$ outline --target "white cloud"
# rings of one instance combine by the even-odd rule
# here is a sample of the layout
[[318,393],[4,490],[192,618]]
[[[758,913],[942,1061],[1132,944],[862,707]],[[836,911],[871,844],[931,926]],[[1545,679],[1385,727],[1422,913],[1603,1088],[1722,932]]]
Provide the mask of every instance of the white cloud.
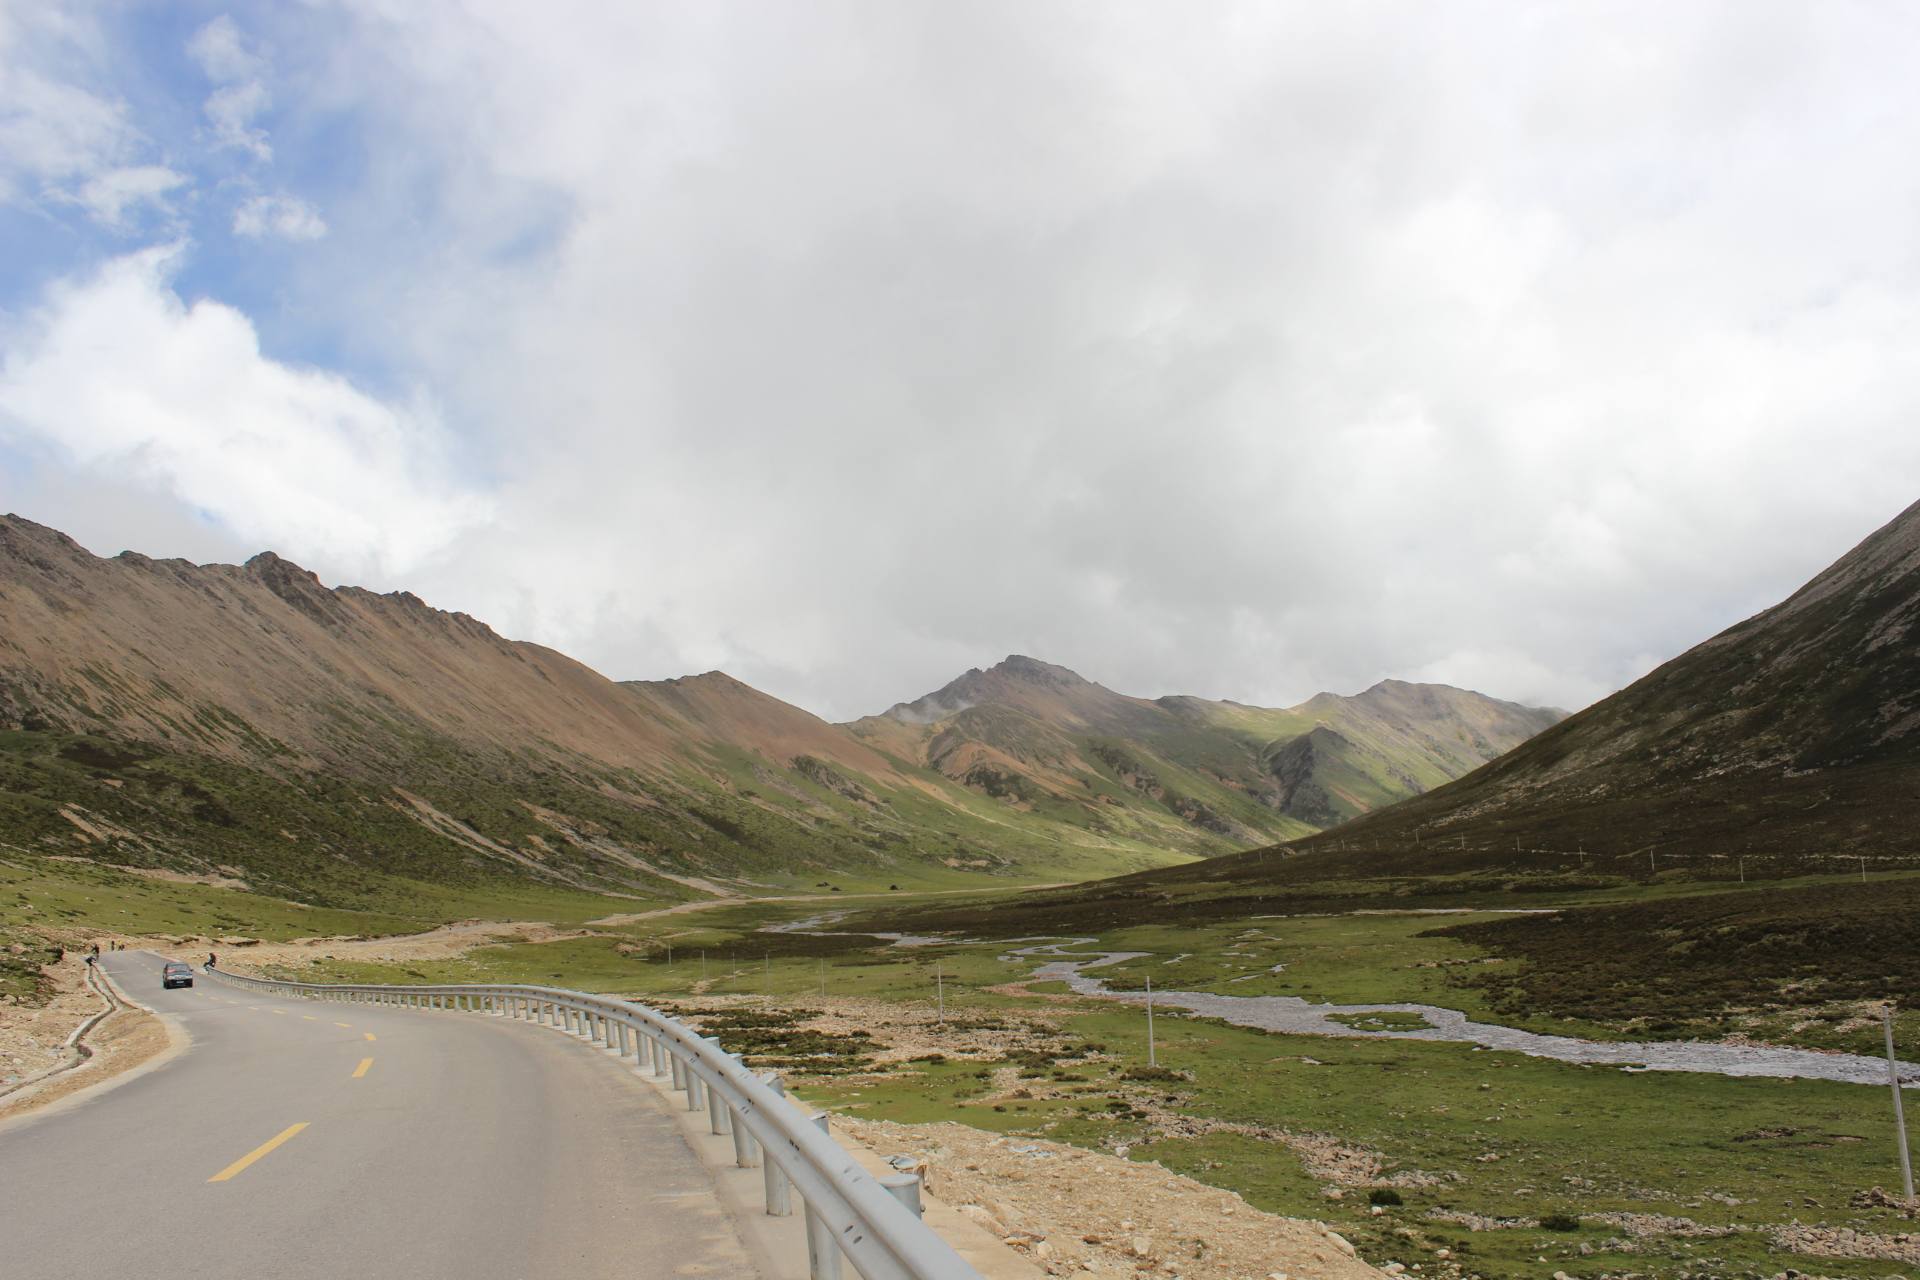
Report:
[[204,102],[203,109],[219,145],[242,150],[263,161],[272,159],[272,148],[264,131],[254,126],[253,120],[271,104],[271,95],[264,78],[269,68],[265,56],[251,47],[230,16],[223,14],[202,26],[188,42],[187,52],[218,87]]
[[266,61],[258,52],[249,48],[237,25],[230,15],[222,14],[202,26],[189,40],[186,50],[210,80],[222,83],[241,81],[260,77],[266,70]]
[[148,145],[121,100],[81,82],[93,36],[79,20],[37,10],[0,11],[0,203],[47,202],[83,206],[97,221],[118,226],[129,207],[158,200],[179,184],[164,166],[136,163]]
[[232,229],[235,235],[258,239],[271,235],[292,241],[310,241],[324,237],[327,232],[326,222],[312,205],[295,197],[284,195],[262,195],[249,198],[236,211]]
[[44,208],[79,208],[98,224],[117,231],[134,230],[140,211],[172,212],[171,196],[190,184],[188,175],[154,159],[155,145],[134,122],[132,110],[103,81],[101,39],[84,10],[69,12],[43,7],[10,11],[0,6],[0,203],[37,204]]
[[[356,47],[387,163],[440,185],[433,248],[355,295],[501,452],[508,537],[481,540],[428,586],[630,675],[717,662],[831,714],[872,710],[1014,648],[1065,662],[1120,687],[1280,701],[1410,673],[1452,674],[1500,695],[1577,705],[1626,678],[1644,653],[1676,651],[1788,589],[1909,501],[1920,464],[1920,371],[1906,355],[1920,312],[1910,230],[1920,216],[1915,23],[1860,9],[1810,27],[1792,6],[1568,8],[1526,24],[1503,11],[1252,5],[1199,25],[1156,5],[899,7],[887,22],[811,9],[759,11],[750,29],[709,11],[629,10],[563,25],[511,3],[449,11],[367,3]],[[566,210],[546,254],[502,262],[491,253],[532,185]]]
[[[467,456],[500,480],[492,522],[468,528],[407,585],[626,676],[718,666],[830,715],[872,711],[1013,649],[1064,662],[1120,688],[1282,701],[1424,671],[1505,696],[1574,705],[1783,594],[1913,498],[1920,467],[1920,258],[1920,16],[1894,5],[1821,8],[1763,0],[1558,5],[1516,22],[1508,5],[1224,3],[1199,24],[1156,2],[850,6],[601,5],[566,20],[505,0],[448,6],[353,0],[248,18],[285,53],[283,73],[229,20],[194,41],[234,145],[250,148],[267,101],[309,128],[277,130],[282,163],[324,175],[330,231],[264,285],[317,344],[432,387]],[[243,316],[172,298],[178,333],[229,332]],[[381,547],[445,542],[381,528],[349,552]]]
[[128,211],[144,205],[166,209],[168,194],[189,183],[187,175],[161,165],[143,165],[108,169],[88,177],[78,188],[77,201],[98,221],[110,227],[126,226]]
[[451,442],[428,406],[385,403],[329,373],[292,367],[264,355],[248,317],[213,300],[185,301],[171,287],[182,250],[166,246],[115,259],[87,278],[58,285],[8,339],[0,377],[0,430],[21,446],[52,451],[73,469],[167,493],[221,523],[236,540],[275,548],[342,573],[383,577],[416,569],[489,514],[488,500],[459,483]]

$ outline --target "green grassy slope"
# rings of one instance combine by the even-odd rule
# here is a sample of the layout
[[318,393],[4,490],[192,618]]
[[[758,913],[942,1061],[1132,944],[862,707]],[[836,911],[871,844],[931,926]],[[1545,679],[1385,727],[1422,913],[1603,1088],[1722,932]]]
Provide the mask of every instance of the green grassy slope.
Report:
[[[61,857],[229,880],[270,895],[346,910],[378,907],[396,880],[461,891],[512,884],[663,900],[716,892],[762,893],[821,885],[942,887],[986,876],[1016,882],[1089,879],[1312,834],[1317,824],[1274,806],[1256,738],[1125,698],[1089,766],[1090,737],[1019,707],[979,706],[939,730],[946,744],[930,763],[915,745],[834,726],[717,672],[665,681],[615,683],[551,650],[503,639],[474,618],[434,610],[412,596],[331,587],[269,552],[240,567],[93,555],[55,531],[12,516],[0,519],[0,809],[14,857]],[[1342,789],[1364,807],[1386,794],[1352,770]],[[1044,780],[1000,752],[1006,745],[1054,769]]]
[[1117,694],[1062,667],[1015,655],[985,671],[972,670],[937,692],[849,726],[860,739],[896,760],[923,763],[947,777],[1024,810],[1079,811],[1096,830],[1123,830],[1195,853],[1215,853],[1267,840],[1298,839],[1457,777],[1561,718],[1556,711],[1521,707],[1462,690],[1389,681],[1350,698],[1325,693],[1296,708],[1272,709],[1179,696],[1148,700]]

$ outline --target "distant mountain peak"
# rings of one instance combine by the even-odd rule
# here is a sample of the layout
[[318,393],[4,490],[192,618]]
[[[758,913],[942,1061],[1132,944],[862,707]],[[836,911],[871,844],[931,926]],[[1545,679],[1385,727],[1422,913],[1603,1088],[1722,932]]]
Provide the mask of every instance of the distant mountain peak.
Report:
[[1043,683],[1059,687],[1072,687],[1091,683],[1070,669],[1020,654],[1011,654],[984,674],[995,674],[1031,682]]
[[898,703],[883,713],[882,717],[913,725],[931,724],[981,704],[1019,696],[1022,691],[1069,691],[1083,689],[1098,690],[1097,686],[1070,669],[1024,655],[1012,654],[988,669],[972,668],[935,692],[913,701]]

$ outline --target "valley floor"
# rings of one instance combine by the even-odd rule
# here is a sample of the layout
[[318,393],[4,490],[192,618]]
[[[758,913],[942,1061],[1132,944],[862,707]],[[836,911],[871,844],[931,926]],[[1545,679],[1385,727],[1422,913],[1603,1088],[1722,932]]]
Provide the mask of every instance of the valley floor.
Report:
[[[1354,1022],[1355,1039],[1262,1031],[1161,1011],[1150,1056],[1144,1010],[1086,997],[1033,975],[1040,959],[1002,941],[886,946],[821,920],[818,901],[718,902],[697,911],[663,910],[536,935],[437,934],[340,948],[323,941],[249,951],[239,961],[313,979],[526,981],[621,992],[685,1014],[756,1063],[784,1071],[803,1095],[966,1178],[1011,1179],[1000,1223],[1052,1272],[1119,1270],[1145,1276],[1242,1275],[1243,1260],[1226,1261],[1226,1214],[1181,1225],[1129,1211],[1130,1232],[1151,1237],[1141,1257],[1105,1198],[1048,1193],[1045,1214],[1016,1202],[1080,1149],[1185,1176],[1269,1214],[1326,1221],[1377,1266],[1396,1262],[1430,1276],[1773,1276],[1788,1266],[1808,1275],[1891,1277],[1920,1268],[1920,1231],[1881,1189],[1898,1185],[1886,1088],[1801,1079],[1743,1079],[1582,1066],[1395,1035],[1392,1016]],[[1111,970],[1129,988],[1158,973],[1154,986],[1285,995],[1362,1004],[1419,1000],[1501,1022],[1487,987],[1466,980],[1507,963],[1418,915],[1364,913],[1108,931],[1098,947],[1147,953]],[[1632,1028],[1538,1017],[1522,1020],[1566,1034],[1618,1039]],[[1810,1048],[1831,1040],[1844,1019],[1803,1028]]]

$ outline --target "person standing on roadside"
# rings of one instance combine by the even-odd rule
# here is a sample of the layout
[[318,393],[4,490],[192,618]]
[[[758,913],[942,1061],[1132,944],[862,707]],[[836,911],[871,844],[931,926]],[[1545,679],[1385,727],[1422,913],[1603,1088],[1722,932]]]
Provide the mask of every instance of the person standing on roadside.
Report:
[[217,957],[214,953],[210,952],[208,957],[207,968],[212,969],[217,966]]

